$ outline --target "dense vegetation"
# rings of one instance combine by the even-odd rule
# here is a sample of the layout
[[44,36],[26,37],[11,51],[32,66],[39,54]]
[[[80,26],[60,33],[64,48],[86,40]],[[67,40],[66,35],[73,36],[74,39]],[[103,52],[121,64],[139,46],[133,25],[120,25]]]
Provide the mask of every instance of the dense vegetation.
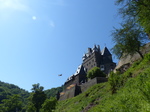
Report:
[[124,56],[124,57],[130,54],[132,56],[136,53],[138,53],[143,59],[143,54],[141,53],[140,48],[149,41],[148,39],[148,35],[150,35],[150,16],[149,16],[150,11],[149,7],[150,1],[148,0],[116,0],[116,3],[121,6],[119,9],[119,13],[117,14],[121,15],[122,19],[121,23],[119,28],[114,28],[114,30],[112,32],[112,39],[114,43],[114,45],[112,49],[112,52],[119,58]]
[[63,84],[61,87],[53,88],[49,89],[44,91],[48,98],[53,97],[55,97],[58,92],[62,92],[63,90]]
[[93,67],[92,69],[88,71],[87,76],[87,78],[92,79],[96,77],[106,77],[106,74],[105,74],[101,71],[99,67]]
[[17,86],[13,84],[5,83],[1,81],[0,82],[0,104],[2,100],[7,98],[7,96],[12,96],[10,95],[19,94],[23,99],[27,99],[25,98],[29,97],[29,92],[24,90],[25,89],[22,89]]
[[134,22],[141,25],[144,29],[145,32],[149,35],[150,35],[150,6],[149,8],[150,4],[150,0],[116,0],[116,4],[121,6],[119,10],[119,12],[122,16],[122,17],[124,20],[129,19],[127,20],[132,19],[134,19]]
[[[57,101],[55,97],[57,92],[59,91],[60,93],[63,89],[63,86],[57,88],[53,88],[48,90],[43,91],[44,87],[43,87],[38,84],[34,84],[32,90],[32,91],[30,94],[29,92],[24,90],[13,84],[11,84],[3,82],[0,81],[0,112],[16,112],[14,111],[22,112],[26,112],[24,111],[28,110],[28,112],[32,112],[34,111],[38,112],[39,110],[43,112],[51,112],[54,108],[55,110],[55,106],[57,103]],[[52,106],[49,106],[50,105]]]
[[149,112],[150,110],[150,60],[150,54],[147,54],[144,58],[143,60],[140,60],[134,63],[125,73],[121,74],[119,72],[115,73],[111,73],[110,77],[108,82],[94,85],[94,86],[90,88],[85,92],[73,98],[68,99],[63,101],[59,101],[56,109],[55,112],[82,112],[80,111],[87,112],[85,111],[92,112]]

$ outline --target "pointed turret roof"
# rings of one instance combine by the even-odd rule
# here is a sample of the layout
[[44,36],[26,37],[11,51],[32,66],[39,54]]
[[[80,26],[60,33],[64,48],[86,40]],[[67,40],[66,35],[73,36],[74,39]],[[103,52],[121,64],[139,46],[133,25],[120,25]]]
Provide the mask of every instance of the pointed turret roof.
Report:
[[80,65],[77,69],[76,73],[73,75],[81,74],[85,74],[85,71],[83,65]]
[[109,48],[105,47],[102,52],[102,55],[106,56],[110,56],[111,54],[108,49]]

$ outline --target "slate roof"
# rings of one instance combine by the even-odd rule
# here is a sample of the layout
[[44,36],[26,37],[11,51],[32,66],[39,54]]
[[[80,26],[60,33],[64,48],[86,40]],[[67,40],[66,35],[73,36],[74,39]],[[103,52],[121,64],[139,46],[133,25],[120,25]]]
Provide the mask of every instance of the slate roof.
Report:
[[86,74],[85,71],[85,67],[84,69],[83,65],[80,65],[77,69],[76,73],[74,75],[82,74]]
[[105,56],[110,56],[111,54],[107,48],[108,47],[105,47],[102,52],[102,55]]

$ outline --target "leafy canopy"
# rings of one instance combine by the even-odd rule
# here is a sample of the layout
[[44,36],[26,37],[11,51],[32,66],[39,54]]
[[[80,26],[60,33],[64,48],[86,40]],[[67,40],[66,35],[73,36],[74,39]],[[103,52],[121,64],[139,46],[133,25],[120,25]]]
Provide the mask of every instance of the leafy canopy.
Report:
[[51,99],[46,99],[44,103],[43,102],[41,111],[44,112],[52,112],[55,108],[57,103],[57,99],[54,97],[49,98]]
[[126,21],[126,23],[121,24],[121,28],[115,29],[112,33],[112,37],[113,41],[115,44],[113,48],[112,47],[112,52],[119,58],[123,56],[127,56],[128,54],[132,55],[136,53],[140,53],[139,54],[143,59],[143,56],[140,50],[141,46],[142,46],[146,43],[148,38],[146,34],[143,30],[139,24],[133,23],[135,22],[131,20],[127,20],[129,21]]
[[[31,110],[35,108],[36,110],[36,112],[39,112],[42,106],[42,105],[46,99],[46,95],[43,90],[45,88],[39,85],[41,84],[37,83],[39,84],[35,84],[31,85],[34,87],[30,90],[32,90],[32,93],[31,93],[29,98],[30,102],[29,101],[30,105],[27,105],[31,108],[28,110]],[[32,107],[31,105],[32,103]]]
[[0,110],[4,112],[12,112],[21,111],[22,109],[22,107],[23,103],[20,95],[15,94],[11,96],[6,97],[8,98],[7,99],[3,99],[2,102],[2,104],[0,104]]
[[140,24],[144,29],[145,32],[150,35],[150,0],[116,0],[116,4],[118,5],[122,5],[123,6],[119,9],[119,13],[122,15],[123,19],[127,19],[127,18],[129,19],[134,18],[135,22]]

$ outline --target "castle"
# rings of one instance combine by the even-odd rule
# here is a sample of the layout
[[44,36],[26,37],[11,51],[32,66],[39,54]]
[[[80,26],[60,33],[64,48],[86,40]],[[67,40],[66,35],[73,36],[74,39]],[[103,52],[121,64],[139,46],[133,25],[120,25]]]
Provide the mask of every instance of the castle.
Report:
[[93,79],[88,82],[87,83],[87,78],[86,76],[88,71],[94,67],[98,67],[106,74],[110,73],[116,66],[116,63],[113,62],[111,53],[109,51],[106,46],[101,52],[99,44],[98,46],[94,45],[94,47],[92,48],[88,48],[88,52],[83,55],[82,60],[83,60],[82,64],[78,67],[76,73],[71,76],[70,76],[64,84],[64,90],[60,95],[59,99],[62,100],[72,97],[73,97],[79,94],[84,91],[88,88],[94,84],[104,82],[108,81],[107,80],[107,78],[103,77]]
[[83,58],[82,56],[83,62],[82,64],[86,71],[87,73],[91,68],[96,67],[100,67],[101,71],[102,71],[106,74],[107,74],[111,71],[116,67],[116,62],[115,64],[112,60],[112,56],[108,49],[107,48],[106,46],[101,52],[99,44],[97,47],[95,44],[93,48],[88,48],[88,52],[84,54]]

